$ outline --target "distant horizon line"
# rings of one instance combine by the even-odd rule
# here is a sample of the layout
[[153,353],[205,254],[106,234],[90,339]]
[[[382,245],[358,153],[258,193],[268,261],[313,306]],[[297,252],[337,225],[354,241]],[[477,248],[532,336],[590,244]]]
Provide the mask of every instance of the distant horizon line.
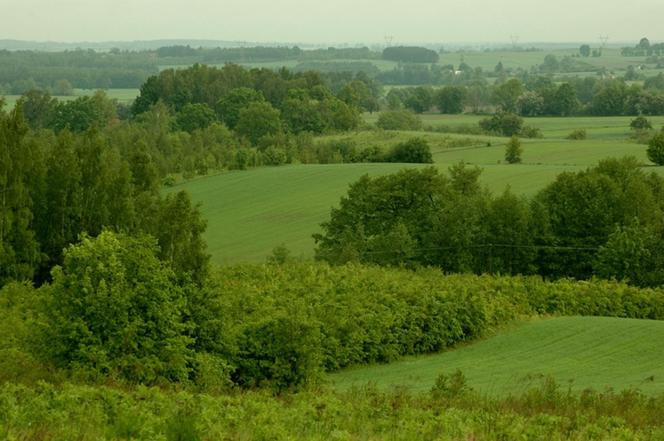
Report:
[[[70,40],[35,40],[11,38],[0,38],[0,43],[55,45],[87,45],[132,44],[166,42],[201,43],[223,43],[243,46],[250,45],[266,45],[331,47],[335,45],[347,47],[382,46],[415,45],[449,45],[460,46],[465,45],[486,46],[507,45],[517,47],[521,47],[529,45],[567,45],[599,43],[599,38],[585,40],[524,40],[516,43],[510,40],[467,40],[427,41],[423,40],[415,41],[394,41],[387,45],[385,41],[358,41],[354,42],[344,41],[327,42],[323,41],[282,41],[278,40],[266,41],[258,41],[238,39],[188,38],[162,38],[140,39]],[[639,37],[632,40],[615,40],[606,42],[607,47],[622,44],[628,44],[637,42],[644,37]]]

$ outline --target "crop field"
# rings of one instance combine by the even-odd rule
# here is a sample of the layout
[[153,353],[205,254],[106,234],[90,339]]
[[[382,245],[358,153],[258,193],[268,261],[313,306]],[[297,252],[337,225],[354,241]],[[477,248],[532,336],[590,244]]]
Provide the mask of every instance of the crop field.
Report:
[[329,380],[341,390],[374,382],[379,388],[387,389],[397,386],[404,386],[414,391],[430,390],[440,373],[453,373],[457,368],[463,372],[470,386],[482,393],[490,395],[502,395],[521,392],[538,384],[543,377],[551,376],[560,384],[578,392],[589,387],[599,391],[609,388],[616,390],[639,388],[643,393],[655,395],[664,392],[664,354],[659,348],[664,339],[664,323],[660,321],[595,317],[563,317],[550,319],[536,319],[513,329],[500,332],[495,336],[461,348],[438,354],[411,358],[385,365],[357,368],[330,375]]

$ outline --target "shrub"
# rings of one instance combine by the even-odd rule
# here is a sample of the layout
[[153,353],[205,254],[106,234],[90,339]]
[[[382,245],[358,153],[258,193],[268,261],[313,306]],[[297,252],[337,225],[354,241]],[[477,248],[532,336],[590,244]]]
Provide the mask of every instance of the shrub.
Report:
[[653,128],[651,123],[648,119],[643,116],[639,116],[637,117],[631,121],[630,125],[631,129],[636,130],[650,130]]
[[587,139],[587,131],[584,129],[577,129],[573,131],[567,136],[567,139],[574,140],[583,140]]
[[422,126],[422,122],[418,116],[411,112],[406,110],[396,110],[392,111],[388,111],[381,113],[376,123],[377,127],[386,130],[408,130],[413,131],[420,130]]
[[244,386],[266,386],[281,390],[301,385],[316,378],[320,370],[321,362],[320,343],[320,333],[318,327],[306,322],[304,318],[299,315],[289,315],[285,316],[269,317],[262,322],[247,326],[238,341],[239,348],[236,360],[237,368],[233,375],[234,382]]
[[519,133],[522,137],[533,139],[536,138],[543,138],[543,135],[541,129],[530,126],[523,126]]
[[43,350],[60,366],[78,370],[93,377],[113,376],[133,382],[150,383],[187,380],[190,372],[191,342],[185,335],[187,328],[182,317],[186,304],[183,289],[175,283],[175,274],[157,259],[158,246],[152,238],[134,238],[105,231],[96,238],[84,237],[80,243],[69,247],[65,252],[63,265],[52,270],[53,283],[47,290],[49,297],[45,312],[47,326]]
[[523,124],[523,119],[516,114],[503,112],[498,112],[490,118],[485,118],[479,122],[480,127],[486,132],[510,137],[517,134],[522,130]]
[[657,165],[664,165],[664,132],[661,132],[653,137],[648,144],[647,153],[648,159]]
[[387,162],[404,163],[433,163],[432,156],[428,142],[422,138],[413,138],[394,146],[386,158]]
[[521,161],[522,147],[519,138],[516,136],[512,136],[511,140],[506,144],[505,160],[510,164],[520,163]]

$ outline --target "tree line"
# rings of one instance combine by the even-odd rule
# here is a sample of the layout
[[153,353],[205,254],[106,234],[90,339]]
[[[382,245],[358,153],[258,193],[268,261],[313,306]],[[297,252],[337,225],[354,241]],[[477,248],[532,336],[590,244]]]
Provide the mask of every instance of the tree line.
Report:
[[64,248],[78,240],[81,234],[98,235],[105,228],[130,234],[147,234],[157,238],[163,258],[178,272],[199,280],[205,272],[207,257],[201,237],[206,225],[187,194],[182,192],[162,195],[159,172],[146,146],[139,141],[120,146],[93,129],[77,136],[67,130],[56,134],[51,131],[30,131],[22,115],[22,107],[18,107],[8,114],[0,112],[0,285],[12,280],[30,280],[40,283],[49,280],[51,267],[62,262]]
[[371,178],[366,175],[352,185],[338,207],[332,209],[329,220],[322,224],[322,233],[315,234],[317,258],[331,263],[360,262],[396,266],[436,266],[447,272],[461,272],[515,274],[536,274],[549,278],[570,277],[584,280],[594,276],[623,279],[644,287],[664,284],[664,179],[656,174],[643,172],[634,158],[606,159],[585,171],[563,173],[531,199],[516,196],[508,190],[495,197],[477,181],[482,170],[460,164],[450,168],[449,174],[441,174],[434,168],[403,171],[393,175]]
[[482,82],[466,85],[452,85],[437,89],[429,86],[422,86],[411,88],[392,88],[385,97],[386,106],[391,109],[405,108],[417,113],[421,113],[434,110],[448,114],[458,114],[468,110],[477,113],[492,108],[525,116],[560,116],[583,115],[609,116],[628,115],[664,115],[664,73],[646,80],[643,85],[637,84],[629,84],[621,79],[601,79],[593,77],[575,78],[559,83],[546,76],[529,76],[523,80],[514,78],[490,86]]

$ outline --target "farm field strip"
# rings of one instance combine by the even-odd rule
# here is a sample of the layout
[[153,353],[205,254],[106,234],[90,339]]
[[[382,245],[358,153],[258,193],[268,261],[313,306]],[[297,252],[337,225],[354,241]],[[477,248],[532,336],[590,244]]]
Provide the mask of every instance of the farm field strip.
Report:
[[500,332],[496,336],[444,353],[410,358],[384,365],[350,369],[329,376],[329,380],[341,390],[371,382],[384,389],[400,386],[416,391],[430,390],[440,372],[451,374],[458,368],[464,373],[470,386],[489,395],[502,395],[521,392],[535,385],[545,376],[552,376],[558,383],[575,391],[591,388],[601,391],[610,388],[617,390],[637,388],[648,394],[664,393],[664,354],[661,350],[661,343],[664,339],[664,322],[643,320],[593,317],[563,317],[550,319],[536,319],[513,329]]

